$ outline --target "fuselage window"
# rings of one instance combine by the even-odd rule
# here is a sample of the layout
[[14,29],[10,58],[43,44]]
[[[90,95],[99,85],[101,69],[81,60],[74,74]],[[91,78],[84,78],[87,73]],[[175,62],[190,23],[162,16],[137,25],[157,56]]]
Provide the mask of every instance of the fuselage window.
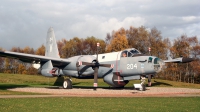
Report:
[[148,63],[152,63],[153,58],[151,57],[149,57]]

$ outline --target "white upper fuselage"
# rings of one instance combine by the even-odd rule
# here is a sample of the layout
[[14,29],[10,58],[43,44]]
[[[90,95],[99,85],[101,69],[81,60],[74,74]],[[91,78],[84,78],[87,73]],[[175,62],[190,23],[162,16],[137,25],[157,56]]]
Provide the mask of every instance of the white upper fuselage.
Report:
[[[98,59],[99,63],[110,62],[112,62],[120,60],[120,56],[122,51],[118,51],[120,52],[115,52],[100,54],[98,54]],[[92,55],[96,58],[97,55]]]

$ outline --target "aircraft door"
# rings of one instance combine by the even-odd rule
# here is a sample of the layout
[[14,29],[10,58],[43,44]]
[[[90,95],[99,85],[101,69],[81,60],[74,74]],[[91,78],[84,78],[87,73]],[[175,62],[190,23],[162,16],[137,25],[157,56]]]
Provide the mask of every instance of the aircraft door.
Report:
[[125,75],[126,74],[125,71],[126,73],[127,60],[128,60],[127,57],[127,51],[123,51],[121,54],[120,63],[120,70],[121,74]]
[[120,75],[123,76],[129,76],[135,74],[133,73],[138,73],[137,70],[137,66],[138,68],[137,63],[133,58],[135,57],[132,57],[132,53],[131,53],[127,51],[123,51],[121,55],[120,62]]

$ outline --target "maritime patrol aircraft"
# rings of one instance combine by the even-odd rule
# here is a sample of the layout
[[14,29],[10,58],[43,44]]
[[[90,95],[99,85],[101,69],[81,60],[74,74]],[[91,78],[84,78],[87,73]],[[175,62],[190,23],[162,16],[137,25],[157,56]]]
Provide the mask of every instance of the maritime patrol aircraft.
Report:
[[184,63],[188,62],[193,61],[193,58],[184,58],[182,57],[174,59],[163,60],[155,56],[147,55],[142,54],[140,51],[134,48],[125,49],[125,50],[117,52],[106,53],[102,54],[98,54],[99,44],[97,42],[97,51],[96,55],[80,55],[71,57],[66,59],[60,58],[58,50],[55,36],[54,31],[52,27],[50,27],[47,33],[46,43],[46,47],[45,56],[21,53],[6,51],[0,51],[0,56],[3,57],[12,58],[20,60],[24,62],[30,63],[35,65],[39,65],[39,70],[42,75],[48,77],[58,77],[62,76],[66,77],[63,83],[63,88],[68,89],[72,89],[72,82],[71,77],[86,79],[94,77],[94,81],[93,86],[95,91],[98,86],[97,79],[102,77],[104,81],[108,84],[113,87],[123,87],[131,80],[140,79],[144,76],[147,76],[150,83],[151,76],[154,75],[162,70],[165,62]]

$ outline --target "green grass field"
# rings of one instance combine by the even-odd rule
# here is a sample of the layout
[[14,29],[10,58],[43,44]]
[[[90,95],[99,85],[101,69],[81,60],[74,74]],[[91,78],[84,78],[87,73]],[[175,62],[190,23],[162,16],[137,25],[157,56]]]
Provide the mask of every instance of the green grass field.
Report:
[[4,99],[0,99],[0,111],[3,112],[61,112],[65,111],[70,112],[100,112],[98,111],[107,112],[116,111],[120,112],[124,111],[125,112],[135,112],[133,111],[140,112],[192,112],[199,112],[200,108],[200,97],[178,98],[88,98],[68,97],[62,97],[58,98],[22,98]]
[[[159,98],[155,97],[145,98],[103,98],[98,98],[76,97],[57,97],[53,98],[12,98],[0,99],[0,112],[20,112],[24,111],[29,112],[35,111],[40,112],[47,111],[51,112],[55,111],[59,112],[64,111],[70,112],[71,111],[78,112],[80,111],[85,112],[108,111],[134,111],[139,112],[144,111],[161,112],[159,111],[168,112],[176,111],[181,112],[199,112],[200,108],[200,97],[179,97]],[[23,87],[43,87],[52,86],[57,78],[49,78],[41,76],[26,75],[14,74],[0,74],[0,95],[17,95],[38,94],[34,93],[16,92],[6,90],[10,88]],[[158,87],[179,87],[196,88],[200,89],[200,84],[192,84],[177,82],[169,81],[165,80],[153,79],[152,81],[152,85]],[[87,80],[73,79],[73,88],[80,87],[89,87],[93,85],[93,80],[91,79]],[[98,85],[101,87],[109,87],[106,83],[105,84],[101,78]],[[137,83],[140,81],[130,81],[126,87],[132,87],[133,83]]]

